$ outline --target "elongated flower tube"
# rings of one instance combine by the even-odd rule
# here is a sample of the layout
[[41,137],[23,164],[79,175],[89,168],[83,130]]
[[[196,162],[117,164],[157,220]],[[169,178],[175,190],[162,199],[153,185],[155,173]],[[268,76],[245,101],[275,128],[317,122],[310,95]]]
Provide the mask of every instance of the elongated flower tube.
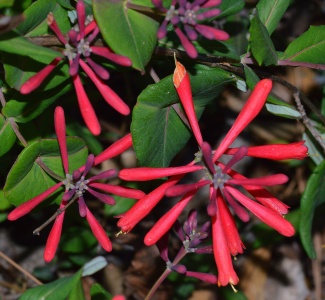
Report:
[[176,66],[173,77],[173,82],[180,99],[190,123],[193,133],[200,147],[202,145],[203,141],[201,133],[195,111],[194,106],[191,89],[189,76],[184,66],[176,60]]
[[[248,149],[247,156],[277,160],[298,159],[300,160],[306,158],[308,155],[308,148],[304,144],[304,140],[299,142],[292,143],[286,144],[275,144],[258,146],[250,147]],[[223,153],[231,155],[235,154],[238,148],[229,148]]]
[[268,79],[263,79],[257,83],[255,87],[247,101],[230,129],[220,145],[214,153],[213,158],[214,163],[226,150],[238,136],[246,127],[257,115],[261,111],[270,92],[272,88],[272,81]]
[[[78,26],[78,31],[72,28],[68,33],[68,39],[63,35],[52,13],[48,14],[47,21],[48,25],[60,41],[64,46],[63,54],[66,58],[69,64],[69,73],[72,78],[76,92],[79,106],[82,116],[88,128],[92,134],[96,135],[100,134],[101,129],[97,117],[85,91],[80,78],[78,74],[80,66],[85,72],[95,85],[104,98],[106,102],[121,114],[126,115],[130,114],[130,109],[116,93],[108,87],[104,81],[109,78],[109,72],[103,67],[91,59],[92,54],[98,55],[106,58],[115,63],[128,67],[132,65],[131,59],[112,52],[110,48],[94,46],[92,44],[99,33],[99,28],[94,20],[86,25],[86,17],[85,6],[83,0],[78,0],[76,6]],[[58,56],[51,63],[29,79],[21,86],[20,90],[22,94],[27,94],[35,90],[57,66],[62,59],[62,54],[58,52]]]

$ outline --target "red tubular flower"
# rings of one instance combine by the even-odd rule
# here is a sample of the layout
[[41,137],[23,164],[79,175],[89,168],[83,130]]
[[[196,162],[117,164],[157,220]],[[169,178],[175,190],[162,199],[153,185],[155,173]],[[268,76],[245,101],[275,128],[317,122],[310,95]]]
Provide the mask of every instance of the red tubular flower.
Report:
[[134,168],[124,169],[119,172],[119,178],[129,181],[143,181],[152,180],[165,177],[170,176],[188,173],[197,171],[202,169],[204,167],[200,166],[187,165],[187,166],[176,167],[162,168],[151,168],[147,167],[139,168]]
[[164,196],[167,189],[176,184],[180,180],[182,179],[183,175],[177,175],[172,177],[167,181],[151,192],[138,201],[125,213],[121,217],[117,224],[121,229],[122,231],[126,233],[133,229],[133,227],[151,212],[151,211],[159,202]]
[[[68,33],[68,40],[66,40],[54,18],[52,13],[49,14],[47,20],[48,25],[58,38],[60,42],[64,45],[65,49],[62,53],[67,57],[70,66],[69,73],[72,77],[74,86],[76,91],[80,110],[86,124],[90,131],[95,135],[100,134],[100,126],[94,110],[87,96],[78,74],[80,64],[81,67],[93,82],[108,104],[120,113],[127,116],[130,112],[130,109],[117,94],[106,85],[103,81],[109,79],[109,72],[90,58],[91,54],[99,55],[108,59],[118,64],[125,66],[131,66],[132,62],[129,58],[113,53],[109,48],[93,46],[91,44],[99,33],[99,28],[94,20],[85,26],[86,19],[85,6],[83,0],[78,0],[76,6],[79,30],[71,29]],[[39,72],[27,80],[20,88],[21,93],[27,94],[35,90],[54,69],[62,58],[58,53],[58,57],[54,59],[51,63]]]
[[[214,256],[218,270],[218,285],[224,286],[230,283],[234,285],[238,283],[239,281],[238,277],[235,271],[234,271],[229,248],[226,237],[226,233],[222,224],[221,213],[219,209],[217,209],[216,215],[212,216],[212,228],[213,250]],[[220,192],[217,193],[217,198],[219,198],[218,202],[222,201]]]
[[45,262],[51,262],[54,257],[60,240],[63,224],[65,212],[64,208],[66,204],[65,205],[63,201],[60,206],[60,210],[62,210],[62,211],[56,218],[47,240],[44,252],[44,258]]
[[230,129],[220,145],[214,153],[213,158],[214,163],[226,150],[249,123],[253,120],[262,109],[269,94],[272,88],[272,81],[268,79],[263,79],[257,83],[249,98]]
[[[257,146],[252,147],[248,147],[248,151],[246,155],[254,157],[276,160],[298,159],[300,160],[306,158],[308,155],[308,148],[304,145],[304,141],[299,141],[301,142],[297,142],[286,144],[277,144]],[[230,148],[225,150],[224,154],[228,154],[231,155],[235,154],[238,148]]]
[[194,135],[200,147],[202,145],[203,141],[201,133],[195,111],[194,106],[191,89],[189,76],[184,66],[176,60],[176,66],[173,77],[173,82],[180,99],[185,111],[191,126]]

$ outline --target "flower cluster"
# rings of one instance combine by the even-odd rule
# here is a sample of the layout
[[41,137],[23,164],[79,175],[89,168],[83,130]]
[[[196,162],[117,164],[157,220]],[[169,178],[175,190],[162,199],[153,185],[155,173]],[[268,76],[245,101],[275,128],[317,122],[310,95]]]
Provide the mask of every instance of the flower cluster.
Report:
[[[123,101],[104,81],[109,78],[109,73],[105,68],[95,62],[90,56],[93,54],[103,57],[113,62],[123,66],[132,66],[131,60],[124,56],[113,53],[109,48],[91,45],[99,33],[99,29],[94,19],[86,26],[86,21],[85,6],[83,0],[78,0],[76,8],[78,20],[78,31],[73,28],[68,32],[68,39],[64,36],[54,18],[53,14],[50,13],[47,18],[48,25],[55,34],[60,42],[64,45],[65,49],[63,53],[67,58],[70,66],[69,73],[72,78],[76,92],[80,110],[83,118],[90,131],[95,135],[100,134],[100,125],[94,110],[85,91],[79,75],[78,76],[79,66],[85,72],[95,85],[107,103],[120,113],[127,116],[130,112],[130,109]],[[20,91],[23,94],[27,94],[36,89],[55,68],[63,58],[58,55],[51,63],[29,79],[21,86]]]
[[112,251],[112,245],[107,235],[102,227],[87,207],[84,197],[86,191],[96,198],[106,204],[111,205],[115,204],[114,198],[106,193],[110,193],[116,195],[128,198],[140,199],[146,195],[142,191],[104,183],[96,182],[99,180],[117,177],[118,171],[114,169],[108,170],[86,179],[86,175],[90,170],[92,166],[96,165],[121,153],[132,146],[131,134],[129,134],[109,147],[96,157],[90,153],[85,165],[78,169],[73,171],[71,176],[69,168],[68,154],[66,140],[66,129],[64,113],[62,107],[57,107],[54,114],[55,128],[61,155],[63,167],[66,177],[56,184],[37,196],[29,200],[16,208],[8,215],[8,219],[12,221],[17,219],[28,213],[39,204],[61,187],[64,185],[65,189],[60,206],[57,212],[54,224],[50,232],[46,245],[44,255],[44,260],[48,262],[52,260],[54,256],[60,240],[65,212],[67,208],[73,201],[77,201],[79,206],[79,213],[81,217],[85,217],[94,235],[105,250]]
[[[273,160],[292,159],[304,159],[307,155],[307,147],[301,142],[284,145],[267,145],[255,147],[241,147],[237,149],[228,148],[236,138],[261,110],[272,87],[272,82],[267,79],[261,80],[256,86],[236,120],[224,139],[216,150],[212,151],[210,145],[203,140],[194,109],[189,77],[184,67],[177,61],[173,81],[195,137],[200,148],[200,153],[193,162],[183,167],[123,169],[119,174],[120,178],[126,180],[148,180],[171,176],[168,180],[136,203],[131,209],[121,216],[118,224],[124,232],[128,232],[145,216],[149,213],[158,202],[165,196],[183,196],[165,215],[164,214],[145,236],[145,245],[152,245],[158,242],[171,227],[199,189],[204,186],[209,186],[209,203],[207,207],[207,214],[211,217],[212,229],[213,251],[218,271],[218,285],[237,284],[239,280],[233,268],[231,257],[243,252],[244,246],[240,239],[234,218],[229,208],[231,207],[236,215],[243,221],[249,221],[248,209],[262,221],[286,236],[294,235],[294,227],[282,216],[288,212],[288,207],[269,192],[263,187],[286,183],[288,179],[284,174],[278,174],[257,178],[248,179],[232,169],[233,165],[246,156],[254,156]],[[196,183],[176,185],[187,173],[193,172],[204,169],[205,173]],[[232,155],[230,161],[225,165],[218,160],[223,154]],[[251,198],[242,193],[242,189],[247,191]]]
[[199,34],[210,40],[227,40],[230,36],[225,32],[217,28],[197,23],[212,17],[214,17],[220,14],[220,10],[215,8],[214,7],[220,4],[222,0],[196,0],[192,3],[185,0],[173,0],[169,9],[165,8],[163,5],[162,0],[152,0],[155,7],[165,15],[165,18],[158,30],[157,36],[160,40],[165,37],[167,33],[167,26],[170,22],[173,26],[174,30],[181,42],[188,55],[192,58],[196,58],[198,54],[197,51],[191,41],[197,40]]

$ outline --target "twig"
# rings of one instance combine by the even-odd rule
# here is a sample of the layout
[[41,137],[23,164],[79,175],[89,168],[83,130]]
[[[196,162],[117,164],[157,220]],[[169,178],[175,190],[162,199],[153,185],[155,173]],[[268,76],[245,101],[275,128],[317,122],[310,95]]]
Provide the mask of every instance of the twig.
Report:
[[28,144],[24,137],[22,135],[20,131],[19,132],[19,128],[18,126],[12,117],[11,117],[8,119],[11,126],[17,137],[26,149],[27,146],[28,148]]
[[0,102],[3,108],[4,106],[5,108],[6,102],[6,100],[5,99],[2,91],[0,87]]
[[67,178],[62,177],[54,172],[50,169],[48,167],[42,160],[39,156],[36,160],[36,163],[48,174],[52,177],[60,181],[63,181]]
[[41,230],[42,230],[49,224],[54,220],[55,220],[57,216],[63,212],[73,203],[80,197],[76,196],[74,198],[69,201],[67,205],[60,209],[56,209],[58,210],[45,222],[40,226],[33,231],[33,235],[40,235]]
[[29,272],[23,268],[11,259],[1,251],[0,252],[0,257],[1,257],[14,267],[19,270],[19,271],[25,275],[37,284],[40,285],[44,284],[40,281]]

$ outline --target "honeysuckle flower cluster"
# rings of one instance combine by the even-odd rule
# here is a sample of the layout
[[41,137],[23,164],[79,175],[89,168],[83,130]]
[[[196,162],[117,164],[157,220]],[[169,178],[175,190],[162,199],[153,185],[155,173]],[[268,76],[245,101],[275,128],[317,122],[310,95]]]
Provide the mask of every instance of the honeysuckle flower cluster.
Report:
[[[78,0],[76,7],[78,22],[78,30],[73,28],[68,33],[68,39],[64,36],[54,18],[52,13],[48,14],[47,21],[48,25],[55,34],[59,40],[65,47],[63,53],[68,60],[70,66],[69,73],[72,78],[76,92],[80,110],[83,118],[90,131],[95,135],[100,134],[101,128],[95,112],[86,93],[78,73],[80,67],[93,82],[107,103],[120,113],[127,116],[130,112],[129,108],[122,99],[103,81],[109,79],[109,73],[105,68],[94,61],[90,56],[93,54],[100,56],[120,65],[128,67],[132,65],[131,60],[127,57],[113,53],[108,47],[100,47],[92,45],[92,43],[100,32],[95,20],[93,20],[88,24],[86,24],[85,6],[83,0]],[[20,91],[23,94],[27,94],[36,89],[55,68],[62,59],[61,55],[54,59],[51,63],[29,79],[21,86]]]
[[200,228],[198,227],[197,218],[197,213],[194,209],[189,212],[187,219],[182,226],[177,219],[173,225],[173,228],[182,242],[182,246],[172,261],[169,259],[168,252],[168,248],[169,232],[167,232],[155,243],[158,249],[161,257],[166,263],[166,269],[152,288],[146,298],[149,300],[163,280],[173,271],[184,275],[188,277],[192,277],[208,283],[215,284],[217,283],[217,276],[212,274],[187,270],[185,265],[180,264],[180,262],[188,253],[208,254],[212,254],[212,246],[197,247],[209,237],[211,224],[207,222]]
[[[186,206],[191,201],[198,189],[204,186],[209,186],[209,203],[207,207],[207,214],[211,217],[212,227],[213,252],[218,271],[218,285],[237,284],[239,280],[233,266],[231,257],[243,252],[244,246],[240,238],[230,207],[241,220],[248,221],[249,217],[247,210],[257,216],[260,220],[286,236],[294,235],[294,227],[282,216],[288,212],[288,207],[269,192],[263,187],[286,183],[288,179],[285,174],[278,174],[257,178],[248,179],[231,168],[245,156],[252,156],[275,160],[292,159],[302,159],[307,157],[307,147],[301,142],[284,145],[277,144],[252,147],[228,148],[232,143],[261,110],[272,87],[272,81],[267,79],[258,82],[240,113],[229,131],[217,149],[213,151],[208,143],[204,142],[195,113],[188,73],[180,63],[176,61],[176,67],[173,80],[193,133],[200,148],[195,160],[186,166],[182,167],[124,169],[119,174],[120,178],[126,180],[148,180],[171,176],[168,180],[136,203],[131,209],[121,216],[118,224],[124,232],[128,232],[145,216],[150,213],[154,206],[165,196],[183,196],[180,200],[164,215],[156,223],[146,235],[144,241],[146,245],[154,245],[170,229]],[[206,170],[199,181],[192,184],[176,185],[186,174],[198,171]],[[224,154],[233,156],[227,164],[223,164],[218,160]],[[241,189],[245,189],[252,198],[242,193]]]
[[85,192],[87,192],[104,203],[110,205],[114,205],[115,201],[113,197],[105,193],[108,193],[128,198],[140,199],[146,195],[139,190],[98,182],[99,180],[112,178],[117,176],[118,171],[114,169],[108,170],[86,179],[86,176],[92,167],[123,152],[132,146],[132,141],[130,133],[113,144],[96,157],[92,154],[89,155],[85,165],[78,169],[70,173],[66,137],[66,129],[64,113],[62,107],[57,107],[54,114],[55,130],[57,137],[62,160],[63,168],[66,175],[62,180],[39,195],[22,204],[16,208],[8,215],[8,219],[12,221],[17,219],[28,213],[48,197],[60,188],[64,186],[65,190],[57,215],[47,240],[44,253],[44,259],[47,263],[53,259],[60,240],[65,213],[68,206],[71,201],[77,201],[79,208],[79,212],[80,216],[86,218],[94,235],[102,247],[107,251],[112,251],[112,245],[105,231],[93,215],[87,206],[84,197]]
[[198,23],[220,14],[220,10],[214,7],[221,3],[221,0],[195,0],[191,2],[184,0],[173,0],[169,9],[164,7],[162,0],[152,0],[155,7],[165,15],[165,18],[157,32],[157,36],[160,40],[165,37],[167,33],[167,25],[171,23],[187,54],[192,58],[196,58],[198,54],[196,49],[191,41],[197,40],[199,34],[210,40],[227,40],[230,36],[224,31],[213,27]]

